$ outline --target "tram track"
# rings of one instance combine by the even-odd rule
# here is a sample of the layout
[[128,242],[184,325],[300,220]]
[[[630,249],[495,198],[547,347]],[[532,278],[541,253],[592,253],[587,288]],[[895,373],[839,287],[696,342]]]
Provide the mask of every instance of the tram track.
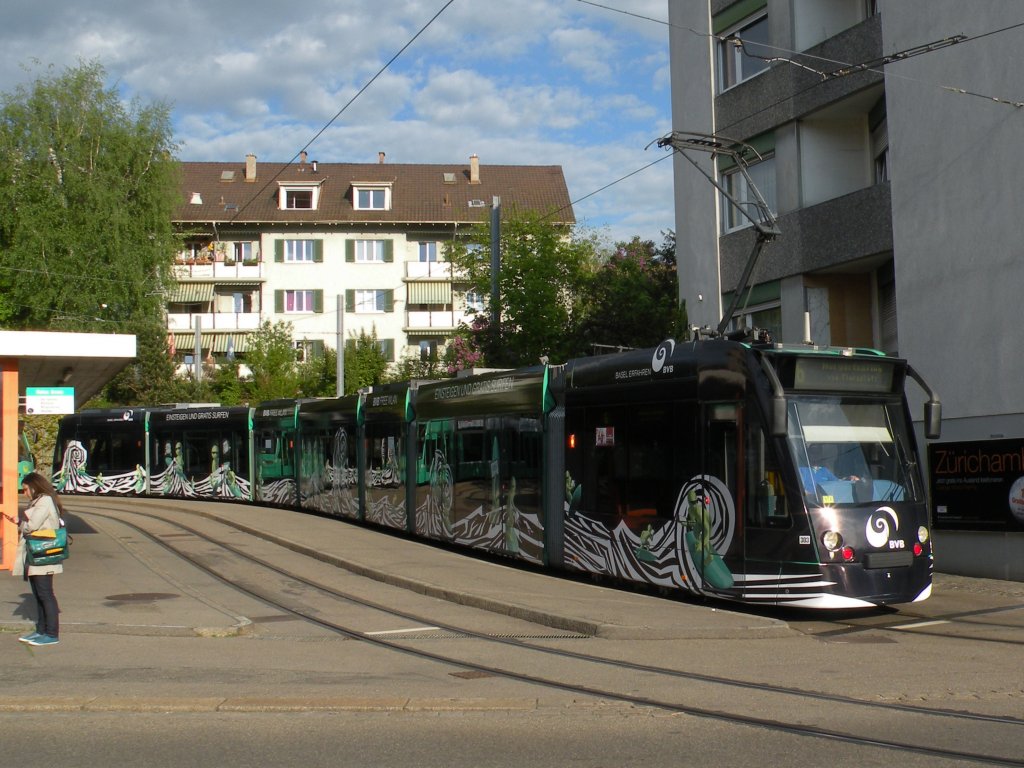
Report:
[[[741,690],[747,695],[787,698],[791,701],[816,702],[857,711],[880,711],[909,719],[969,721],[994,731],[1016,730],[1024,727],[1024,719],[890,702],[873,701],[826,692],[801,689],[656,666],[547,646],[515,637],[498,637],[376,603],[302,576],[182,522],[183,513],[231,527],[230,521],[212,521],[206,516],[171,505],[146,505],[152,511],[172,510],[174,518],[127,509],[114,516],[108,508],[98,511],[78,502],[75,511],[106,517],[132,528],[180,558],[236,590],[294,616],[348,638],[483,675],[492,675],[571,693],[619,701],[635,705],[797,735],[925,755],[943,759],[1002,765],[1024,766],[1024,760],[1011,755],[997,755],[929,744],[913,744],[894,738],[861,735],[856,732],[818,724],[761,717],[735,711],[585,685],[510,668],[439,653],[417,647],[415,639],[369,633],[326,619],[282,597],[232,579],[208,564],[208,559],[189,554],[181,537],[167,538],[121,516],[133,515],[171,526],[201,541],[221,548],[234,556],[322,594],[395,617],[426,625],[486,643],[498,643],[530,654],[543,653],[571,663],[596,664],[633,675],[683,681],[693,686]],[[778,711],[786,706],[777,702],[761,711]],[[987,743],[1001,743],[1003,739],[990,739]]]

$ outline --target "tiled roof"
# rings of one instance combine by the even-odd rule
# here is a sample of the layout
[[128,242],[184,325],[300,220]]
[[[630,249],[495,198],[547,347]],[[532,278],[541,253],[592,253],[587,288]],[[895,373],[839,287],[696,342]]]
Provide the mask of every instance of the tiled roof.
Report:
[[[488,220],[493,197],[500,197],[503,210],[528,210],[551,216],[553,222],[574,223],[575,219],[561,166],[479,165],[479,183],[470,183],[471,165],[366,163],[318,163],[314,173],[312,163],[256,163],[255,181],[247,181],[245,160],[236,163],[182,162],[182,202],[177,222],[255,224],[288,222],[318,224],[379,223],[474,223]],[[318,209],[281,210],[277,204],[280,184],[314,182],[321,181]],[[387,211],[355,210],[353,203],[353,184],[390,182],[392,208]]]

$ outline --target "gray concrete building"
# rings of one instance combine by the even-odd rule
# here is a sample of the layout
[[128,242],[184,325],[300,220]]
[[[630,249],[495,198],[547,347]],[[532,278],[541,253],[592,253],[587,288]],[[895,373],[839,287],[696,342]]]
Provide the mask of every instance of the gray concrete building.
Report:
[[[1024,169],[1024,91],[1019,50],[1024,50],[1024,4],[1012,0],[669,0],[673,130],[716,135],[726,146],[749,145],[749,177],[775,213],[781,235],[764,249],[735,322],[770,329],[781,342],[803,342],[806,312],[815,344],[875,348],[907,359],[941,395],[944,408],[943,436],[927,448],[938,566],[942,571],[1024,580],[1024,357],[1021,353],[1019,295],[1024,286],[1020,180]],[[754,230],[694,166],[677,154],[675,161],[677,255],[682,298],[692,324],[717,326],[754,243]],[[749,199],[748,183],[734,166],[705,152],[690,155],[740,201]],[[920,419],[922,394],[910,390],[912,413]]]

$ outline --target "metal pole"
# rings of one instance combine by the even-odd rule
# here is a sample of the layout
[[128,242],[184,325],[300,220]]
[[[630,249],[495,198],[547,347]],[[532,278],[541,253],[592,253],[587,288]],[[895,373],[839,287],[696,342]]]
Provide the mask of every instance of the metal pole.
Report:
[[196,315],[195,318],[193,368],[194,378],[197,383],[202,381],[201,352],[201,330],[202,324],[201,315]]
[[500,213],[501,199],[498,195],[492,198],[491,223],[491,318],[492,328],[497,329],[500,322],[501,313],[500,308],[499,278],[500,264]]
[[336,298],[337,306],[336,339],[336,396],[340,397],[344,395],[344,322],[343,318],[344,310],[344,298],[342,294],[337,294]]

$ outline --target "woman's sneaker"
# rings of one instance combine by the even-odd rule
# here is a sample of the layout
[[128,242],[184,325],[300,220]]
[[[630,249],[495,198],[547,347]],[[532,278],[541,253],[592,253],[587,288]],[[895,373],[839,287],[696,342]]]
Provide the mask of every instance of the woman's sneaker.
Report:
[[37,632],[33,632],[22,636],[18,638],[20,642],[28,643],[41,635]]
[[29,645],[36,646],[41,646],[54,645],[59,643],[58,637],[46,635],[39,635],[27,641]]

